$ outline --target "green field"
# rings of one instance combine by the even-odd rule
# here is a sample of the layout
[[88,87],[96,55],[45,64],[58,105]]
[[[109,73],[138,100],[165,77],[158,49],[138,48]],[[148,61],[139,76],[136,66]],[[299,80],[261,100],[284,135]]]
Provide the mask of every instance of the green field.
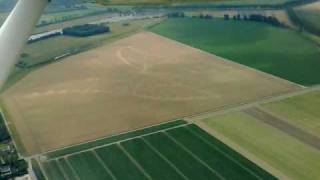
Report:
[[303,143],[296,139],[286,134],[281,131],[259,121],[246,114],[240,112],[236,112],[209,118],[204,120],[207,125],[221,135],[224,142],[231,142],[242,148],[248,153],[260,159],[262,163],[266,163],[285,176],[295,180],[312,180],[319,179],[320,175],[319,169],[320,167],[320,152],[316,149]]
[[288,98],[284,100],[268,103],[263,105],[263,107],[275,114],[285,119],[292,124],[301,128],[320,137],[320,109],[319,111],[320,103],[320,91],[316,91],[305,94]]
[[208,20],[204,20],[193,18],[185,18],[183,19],[169,19],[164,21],[157,26],[153,26],[150,30],[159,34],[186,44],[223,57],[242,64],[252,67],[277,76],[303,85],[312,85],[320,83],[320,48],[313,43],[302,36],[298,33],[289,29],[277,28],[266,24],[260,23],[240,21],[225,21],[220,19]]
[[93,144],[90,149],[78,147],[77,151],[61,150],[66,152],[53,155],[43,155],[33,160],[38,174],[38,165],[34,162],[39,162],[42,169],[45,175],[49,180],[78,179],[90,180],[111,179],[125,180],[129,179],[136,180],[152,179],[157,180],[168,180],[199,179],[203,180],[222,179],[266,179],[271,180],[276,178],[221,142],[193,124],[187,124],[185,121],[179,120],[157,126],[112,137],[108,142],[105,138],[104,144]]

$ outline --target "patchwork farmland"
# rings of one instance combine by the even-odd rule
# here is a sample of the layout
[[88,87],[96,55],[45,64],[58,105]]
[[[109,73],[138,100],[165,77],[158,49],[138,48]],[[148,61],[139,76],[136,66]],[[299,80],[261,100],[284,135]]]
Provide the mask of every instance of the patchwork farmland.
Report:
[[[169,123],[123,134],[104,139],[105,144],[89,147],[78,145],[78,151],[72,152],[68,148],[47,154],[32,161],[37,164],[38,170],[42,168],[43,174],[39,177],[46,177],[50,180],[77,179],[91,180],[110,179],[135,179],[139,180],[148,179],[160,180],[199,179],[203,180],[224,179],[266,179],[270,180],[276,178],[253,163],[228,147],[193,124],[189,124],[181,120],[177,120]],[[93,146],[97,142],[91,142]]]
[[320,169],[320,138],[317,130],[319,122],[319,110],[320,104],[317,97],[320,91],[313,91],[304,94],[291,97],[281,100],[246,108],[241,111],[234,111],[213,115],[198,122],[200,126],[225,143],[234,149],[257,163],[262,165],[275,175],[281,179],[306,180],[312,180],[320,178],[319,167]]
[[320,48],[314,43],[304,37],[297,32],[290,29],[274,27],[264,23],[251,22],[245,21],[235,21],[231,20],[227,21],[220,19],[205,20],[197,18],[178,18],[166,20],[156,26],[151,27],[151,31],[199,49],[209,52],[236,62],[274,75],[305,86],[315,85],[320,83]]
[[230,62],[218,57],[165,38],[149,32],[142,32],[109,45],[67,58],[63,61],[55,63],[34,71],[4,92],[1,97],[4,108],[10,122],[10,128],[17,131],[17,140],[21,153],[30,155],[40,153],[83,142],[163,122],[168,120],[253,101],[301,89],[297,85],[234,63]]

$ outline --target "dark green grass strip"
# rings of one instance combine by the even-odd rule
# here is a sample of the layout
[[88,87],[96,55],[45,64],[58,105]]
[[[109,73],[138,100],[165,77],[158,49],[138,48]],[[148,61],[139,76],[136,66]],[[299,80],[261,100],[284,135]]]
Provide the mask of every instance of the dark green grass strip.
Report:
[[59,164],[63,169],[68,179],[69,180],[77,180],[77,179],[76,175],[75,175],[70,167],[67,163],[66,159],[59,159],[58,162]]
[[61,171],[58,166],[58,165],[57,161],[49,161],[51,162],[46,162],[42,163],[44,169],[46,173],[49,180],[65,180],[65,179],[62,172]]
[[222,151],[226,153],[234,159],[240,163],[247,168],[254,172],[258,175],[264,179],[266,179],[273,180],[278,179],[272,175],[258,166],[235,151],[220,141],[203,130],[197,126],[193,124],[187,126],[187,129],[193,131],[191,132],[195,133],[213,146],[215,146],[221,150]]
[[38,180],[46,180],[46,179],[41,169],[39,164],[36,159],[31,159],[31,162],[32,168]]
[[82,180],[112,180],[112,178],[96,158],[94,154],[91,152],[85,152],[80,154],[74,155],[68,158],[68,160],[72,166],[72,167],[80,178]]
[[214,169],[227,179],[236,179],[255,180],[259,178],[251,174],[245,169],[226,157],[223,153],[218,151],[207,144],[201,139],[196,136],[186,129],[187,128],[181,127],[183,128],[179,128],[167,131],[169,135],[175,139],[185,147],[198,156],[201,160],[207,164],[213,169]]
[[206,166],[202,164],[195,158],[190,155],[190,154],[180,147],[166,135],[162,133],[159,133],[155,134],[144,137],[144,139],[148,142],[167,159],[179,169],[184,175],[190,179],[204,180],[208,180],[221,179],[217,174],[217,172],[213,172],[206,167]]
[[183,179],[169,164],[158,155],[151,149],[150,149],[146,143],[144,143],[142,139],[134,139],[129,141],[127,141],[120,144],[128,151],[128,152],[154,180],[181,180]]
[[165,123],[160,125],[147,128],[130,132],[128,133],[122,134],[115,136],[108,137],[98,140],[78,145],[48,153],[46,155],[49,159],[56,158],[73,153],[85,150],[99,146],[112,143],[134,137],[139,136],[150,133],[166,129],[185,124],[187,124],[187,122],[183,120],[177,120],[171,122]]
[[126,180],[124,179],[137,180],[147,180],[147,179],[143,174],[130,160],[120,148],[116,145],[113,145],[101,148],[95,150],[99,156],[104,162],[109,169],[110,169],[117,179],[121,179]]

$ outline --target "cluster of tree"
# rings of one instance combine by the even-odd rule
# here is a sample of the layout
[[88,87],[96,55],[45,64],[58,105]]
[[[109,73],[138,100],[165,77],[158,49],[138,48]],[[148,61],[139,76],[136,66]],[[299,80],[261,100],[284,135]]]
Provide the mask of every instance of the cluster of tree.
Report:
[[80,37],[85,37],[94,35],[99,34],[110,32],[110,28],[107,26],[100,24],[101,25],[93,24],[83,24],[85,25],[81,25],[65,28],[63,30],[63,35],[75,36]]
[[2,151],[0,155],[2,160],[0,166],[3,168],[10,168],[10,172],[5,174],[1,174],[0,179],[12,179],[12,178],[24,175],[28,173],[28,163],[23,159],[19,159],[19,157],[16,151],[8,152],[6,152]]
[[28,174],[28,164],[24,159],[20,159],[15,161],[10,165],[12,174],[11,177],[16,177],[21,176],[27,174]]
[[2,143],[6,142],[10,140],[10,136],[6,127],[4,119],[1,113],[0,114],[0,143]]
[[314,24],[304,20],[297,15],[293,8],[287,8],[287,13],[292,22],[299,27],[299,31],[301,31],[305,30],[309,32],[317,35],[320,36],[320,28],[314,25]]
[[208,14],[204,15],[205,14],[200,14],[199,17],[201,19],[212,19],[213,17],[213,16]]
[[[244,15],[242,16],[239,14],[235,15],[233,15],[232,18],[234,20],[242,20],[249,21],[262,22],[275,26],[279,27],[284,26],[276,17],[270,16],[266,16],[259,14]],[[229,15],[227,14],[225,14],[224,17],[225,20],[229,20],[231,19]]]
[[184,12],[171,12],[173,13],[169,13],[167,14],[168,18],[184,18],[185,16]]

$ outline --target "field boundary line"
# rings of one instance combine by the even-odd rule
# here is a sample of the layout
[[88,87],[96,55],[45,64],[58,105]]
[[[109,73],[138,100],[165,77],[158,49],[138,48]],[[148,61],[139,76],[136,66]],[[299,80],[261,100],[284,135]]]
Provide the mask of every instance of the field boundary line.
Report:
[[[298,125],[298,123],[292,123],[290,119],[292,118],[287,118],[283,115],[281,115],[268,109],[269,108],[259,105],[257,106],[255,106],[259,109],[260,109],[269,114],[287,123],[293,125],[302,130],[308,133],[318,137],[319,139],[320,137],[320,135],[314,132],[310,129],[306,127],[302,127],[301,125]],[[320,127],[320,124],[319,124],[314,127]]]
[[320,150],[320,138],[297,126],[285,121],[274,115],[263,110],[263,109],[257,107],[253,107],[243,111],[243,112],[259,121],[260,121],[272,127],[277,129],[286,134],[298,140],[303,143],[312,147],[318,150]]
[[[158,126],[163,125],[168,123],[172,123],[176,121],[183,120],[183,118],[176,118],[176,119],[163,122],[157,124],[153,124],[148,126],[143,127],[132,130],[126,131],[116,134],[116,133],[109,136],[106,136],[92,140],[80,143],[67,146],[61,148],[48,151],[43,152],[38,154],[32,155],[34,156],[29,156],[29,158],[35,157],[41,155],[49,154],[50,153],[54,153],[54,152],[63,150],[77,146],[84,145],[86,144],[95,142],[106,139],[106,138],[110,138],[129,133],[135,132],[141,130]],[[184,125],[189,123],[184,123],[186,124],[181,124]]]
[[290,180],[290,178],[285,175],[280,171],[275,168],[267,162],[252,153],[248,151],[242,147],[237,143],[210,127],[208,125],[201,121],[199,121],[195,124],[197,125],[202,129],[204,130],[210,134],[215,137],[223,143],[243,156],[249,160],[256,164],[263,169],[273,175],[277,178],[283,180]]
[[65,179],[66,180],[70,180],[63,168],[61,166],[59,162],[57,161],[59,160],[55,160],[56,165],[57,163],[58,168],[61,172],[62,174]]
[[226,180],[220,173],[213,169],[206,163],[202,160],[196,155],[185,147],[185,146],[172,137],[171,135],[164,131],[163,134],[164,134],[170,139],[177,145],[180,147],[194,158],[207,168],[212,172],[218,176],[216,177],[218,177],[223,180]]
[[167,128],[160,130],[149,133],[144,134],[133,137],[118,141],[101,145],[100,146],[96,146],[91,148],[79,151],[67,154],[68,155],[65,155],[50,159],[47,161],[49,162],[53,160],[62,158],[63,157],[69,157],[74,155],[79,154],[90,151],[101,148],[113,145],[124,142],[139,138],[150,135],[155,134],[160,132],[169,130],[178,128],[183,127],[189,124],[187,123],[188,124],[184,124],[168,128]]
[[141,140],[153,151],[162,159],[170,165],[179,175],[183,177],[183,179],[187,180],[191,180],[183,174],[172,162],[163,155],[154,147],[153,147],[151,143],[150,143],[142,137]]
[[188,116],[182,117],[182,118],[190,123],[194,123],[217,115],[227,114],[225,113],[240,111],[246,109],[263,104],[269,103],[271,102],[275,102],[289,98],[293,97],[316,91],[320,91],[320,85],[316,85],[316,86],[309,87],[291,92],[286,93],[272,96],[268,96],[260,99],[260,100],[246,102],[240,103],[232,104],[228,106],[221,107],[204,112],[200,113],[198,113]]
[[41,171],[42,171],[44,176],[46,180],[49,180],[48,175],[44,168],[42,163],[37,159],[35,157],[36,162],[37,160],[39,165]]
[[117,145],[120,149],[129,159],[140,171],[147,179],[152,180],[154,179],[144,170],[144,169],[131,155],[120,143],[117,143]]
[[76,179],[81,180],[80,176],[78,174],[73,167],[67,158],[64,158],[64,160],[65,160],[67,165],[70,169],[73,174],[75,175]]
[[216,55],[195,47],[188,45],[176,40],[172,39],[169,38],[153,32],[151,31],[147,31],[161,38],[175,42],[183,46],[188,48],[192,48],[193,50],[197,50],[197,51],[217,58],[217,61],[220,61],[225,62],[229,64],[233,64],[243,69],[246,69],[250,71],[255,72],[258,74],[263,75],[267,78],[274,79],[280,82],[282,81],[295,86],[302,88],[306,88],[306,86],[287,80],[282,78],[257,69],[253,68],[249,66],[244,65],[226,58]]
[[241,163],[236,160],[232,157],[230,156],[226,153],[222,151],[219,147],[215,146],[210,143],[205,139],[192,130],[191,130],[188,128],[185,129],[187,130],[195,136],[197,137],[206,144],[210,146],[212,148],[213,148],[219,152],[228,159],[230,160],[239,166],[244,170],[248,172],[252,175],[261,180],[263,180],[263,178],[262,178],[251,170],[246,167]]
[[117,180],[117,179],[113,173],[110,169],[104,162],[101,158],[96,152],[95,150],[91,150],[91,152],[95,157],[100,165],[102,165],[102,166],[105,170],[111,177],[113,180]]

